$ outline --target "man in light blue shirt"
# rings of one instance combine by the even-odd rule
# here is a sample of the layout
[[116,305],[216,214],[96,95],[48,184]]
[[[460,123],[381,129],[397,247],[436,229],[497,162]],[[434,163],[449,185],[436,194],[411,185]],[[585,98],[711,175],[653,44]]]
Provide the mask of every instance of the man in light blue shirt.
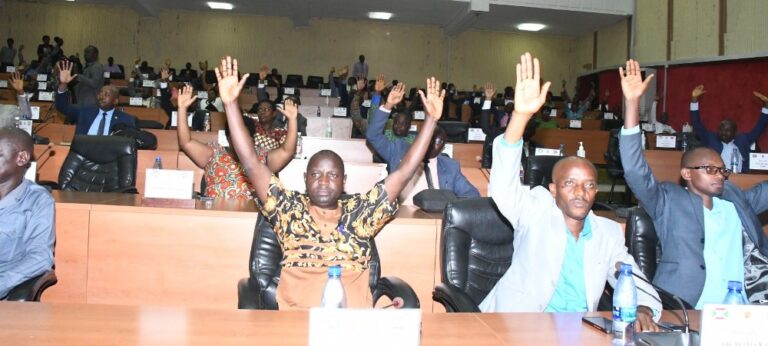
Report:
[[30,163],[33,151],[33,142],[31,136],[22,130],[15,128],[0,128],[0,221],[0,282],[0,299],[4,299],[12,288],[29,279],[42,274],[54,266],[53,251],[55,240],[54,217],[54,201],[50,194],[43,188],[31,181],[24,179],[24,175]]

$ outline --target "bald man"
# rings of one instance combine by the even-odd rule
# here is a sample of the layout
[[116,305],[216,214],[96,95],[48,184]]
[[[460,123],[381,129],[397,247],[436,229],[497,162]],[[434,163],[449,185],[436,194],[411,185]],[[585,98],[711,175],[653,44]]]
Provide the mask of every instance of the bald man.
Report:
[[[681,162],[681,175],[685,183],[684,187],[672,182],[657,182],[642,153],[639,125],[639,100],[645,91],[652,75],[642,80],[637,62],[631,60],[626,63],[626,70],[620,69],[622,87],[626,103],[625,120],[620,139],[621,158],[627,183],[651,218],[662,247],[661,259],[653,279],[654,284],[678,296],[697,309],[702,308],[704,304],[721,303],[728,290],[728,281],[738,281],[744,284],[747,299],[752,302],[768,298],[768,242],[757,215],[768,210],[768,181],[743,191],[728,181],[730,171],[718,152],[710,148],[699,148],[684,153]],[[703,86],[698,94],[694,90],[694,97],[703,94]]]
[[[523,142],[522,137],[529,119],[543,106],[550,83],[546,83],[540,88],[538,60],[533,63],[527,52],[517,67],[517,83],[515,95],[515,109],[504,134],[495,139],[489,191],[500,211],[514,228],[514,253],[510,267],[478,308],[484,312],[582,312],[595,311],[607,280],[614,287],[616,283],[616,263],[622,262],[636,267],[634,259],[628,254],[620,225],[613,221],[590,212],[597,193],[597,171],[590,161],[576,157],[568,157],[558,161],[553,170],[553,180],[548,189],[541,187],[529,189],[521,184],[519,177]],[[636,329],[642,331],[657,331],[658,327],[653,320],[660,318],[661,306],[654,288],[639,280],[635,280],[638,287],[638,305]],[[635,274],[644,276],[638,269]]]
[[54,217],[54,201],[50,194],[43,187],[23,178],[32,158],[33,144],[31,136],[22,130],[15,128],[0,128],[0,221],[0,282],[0,299],[4,299],[12,288],[25,281],[41,274],[53,267],[53,249],[55,240]]

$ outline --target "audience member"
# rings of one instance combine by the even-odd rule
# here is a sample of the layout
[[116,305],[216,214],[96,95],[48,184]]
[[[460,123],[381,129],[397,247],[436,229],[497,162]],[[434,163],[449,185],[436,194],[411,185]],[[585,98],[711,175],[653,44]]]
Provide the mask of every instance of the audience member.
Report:
[[71,74],[73,62],[63,61],[56,64],[59,71],[59,82],[58,93],[55,99],[55,107],[66,116],[68,122],[75,123],[75,134],[80,135],[109,135],[113,127],[118,124],[122,124],[134,127],[136,126],[136,118],[115,108],[119,95],[118,89],[113,86],[102,86],[97,96],[97,105],[72,105],[69,99],[70,95],[67,89],[68,84],[77,78],[77,80],[84,80],[84,78]]
[[[482,312],[579,312],[594,311],[603,292],[606,281],[613,286],[615,282],[616,263],[623,262],[638,268],[624,245],[623,231],[618,223],[596,215],[590,211],[597,192],[597,171],[592,163],[580,157],[568,157],[559,161],[553,169],[553,180],[548,190],[541,186],[530,189],[521,184],[519,176],[522,148],[522,135],[528,122],[544,103],[551,82],[540,85],[539,61],[526,52],[517,66],[517,78],[514,113],[504,135],[497,138],[494,143],[495,159],[490,178],[489,192],[502,214],[510,221],[515,233],[514,254],[511,266],[480,305]],[[636,279],[638,305],[636,326],[638,330],[659,331],[652,318],[660,318],[661,306],[654,288]],[[640,270],[632,273],[643,276]]]
[[703,144],[719,153],[721,157],[730,170],[736,162],[735,174],[736,173],[749,171],[749,160],[750,146],[755,143],[765,129],[768,124],[768,98],[757,91],[752,93],[761,101],[763,105],[757,124],[748,132],[744,133],[737,133],[737,123],[730,119],[725,119],[720,122],[718,132],[716,133],[707,130],[702,121],[699,111],[699,98],[706,92],[703,85],[698,85],[692,92],[692,98],[690,108],[691,121],[694,131]]
[[51,58],[53,63],[57,63],[60,60],[66,57],[62,47],[63,47],[64,42],[62,38],[57,36],[55,38],[54,36],[54,41],[55,45],[52,47],[51,52]]
[[109,58],[108,56],[108,64],[106,67],[106,72],[108,72],[111,74],[122,74],[123,72],[124,71],[120,69],[120,66],[114,63],[114,58],[110,56]]
[[192,82],[192,81],[197,79],[198,75],[196,70],[192,69],[192,64],[189,62],[187,62],[184,69],[181,70],[179,75],[178,78],[180,82]]
[[6,67],[11,66],[16,66],[15,63],[17,51],[13,46],[15,41],[11,38],[7,38],[7,46],[0,48],[0,68],[2,69],[0,72],[6,72]]
[[367,79],[369,70],[368,65],[365,61],[365,56],[361,54],[358,59],[359,61],[353,65],[353,76],[359,80],[360,79]]
[[0,286],[0,300],[7,296],[12,288],[51,269],[55,263],[53,253],[55,240],[54,201],[49,192],[33,182],[23,178],[33,156],[34,149],[32,137],[20,128],[0,128],[0,219],[2,223],[0,227]]
[[238,82],[237,61],[227,57],[216,70],[221,96],[225,106],[234,147],[246,171],[256,194],[256,201],[262,214],[272,223],[283,253],[281,276],[276,295],[280,309],[305,309],[319,305],[323,286],[327,280],[327,266],[340,265],[343,271],[342,277],[348,307],[372,307],[372,301],[369,280],[370,241],[395,214],[398,208],[397,197],[423,158],[441,112],[443,94],[438,89],[439,82],[432,78],[428,83],[428,95],[424,96],[429,114],[419,135],[398,169],[377,184],[367,193],[342,196],[346,179],[343,162],[337,154],[327,150],[321,151],[310,158],[305,176],[307,194],[285,190],[279,179],[258,159],[243,123],[237,98],[247,78],[247,74]]
[[19,113],[22,119],[31,119],[32,113],[30,105],[28,96],[25,92],[23,84],[23,80],[19,72],[11,73],[11,77],[9,80],[9,85],[15,90],[17,94],[17,98]]
[[89,46],[84,49],[84,54],[86,65],[79,74],[75,74],[72,78],[77,78],[77,83],[74,88],[78,106],[92,106],[97,104],[97,99],[104,84],[104,68],[102,64],[98,62],[99,52],[95,46]]
[[[680,173],[685,183],[685,187],[673,182],[657,182],[644,157],[639,126],[639,102],[653,75],[642,80],[639,64],[631,59],[626,64],[626,69],[619,69],[626,107],[625,120],[619,143],[625,180],[652,220],[662,249],[653,283],[700,309],[706,304],[720,304],[728,288],[728,280],[744,283],[746,299],[754,303],[768,298],[768,240],[757,216],[768,209],[768,181],[743,191],[727,180],[731,172],[719,154],[711,148],[701,147],[685,152],[682,156]],[[694,89],[694,100],[705,92],[701,86]]]
[[42,61],[45,56],[49,55],[53,48],[53,47],[50,43],[50,38],[47,34],[42,37],[42,42],[37,48],[38,61]]

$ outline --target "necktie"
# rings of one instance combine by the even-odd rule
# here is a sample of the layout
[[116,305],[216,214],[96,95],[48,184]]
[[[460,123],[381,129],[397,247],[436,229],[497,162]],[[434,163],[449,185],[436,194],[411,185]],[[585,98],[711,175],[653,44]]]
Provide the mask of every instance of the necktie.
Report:
[[104,135],[104,132],[107,114],[108,113],[104,112],[103,113],[98,126],[97,135]]
[[425,159],[423,163],[424,165],[424,172],[427,182],[429,189],[433,189],[435,188],[433,183],[431,174],[431,170],[429,166],[429,159]]

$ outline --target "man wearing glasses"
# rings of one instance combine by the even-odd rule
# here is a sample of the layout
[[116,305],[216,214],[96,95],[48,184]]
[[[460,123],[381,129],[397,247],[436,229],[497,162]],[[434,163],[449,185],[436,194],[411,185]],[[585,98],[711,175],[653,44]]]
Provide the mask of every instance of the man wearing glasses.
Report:
[[643,155],[639,127],[639,101],[653,75],[642,80],[637,62],[631,60],[626,63],[626,70],[620,68],[621,85],[626,102],[624,126],[621,131],[620,150],[627,183],[651,218],[662,247],[661,259],[653,281],[658,286],[678,296],[698,309],[709,303],[721,303],[727,291],[727,281],[738,281],[743,283],[748,301],[755,302],[768,298],[768,239],[764,233],[757,215],[768,209],[768,182],[763,182],[744,192],[727,180],[731,172],[726,167],[719,153],[709,148],[702,147],[684,153],[681,162],[681,173],[685,186],[670,182],[657,182]]

